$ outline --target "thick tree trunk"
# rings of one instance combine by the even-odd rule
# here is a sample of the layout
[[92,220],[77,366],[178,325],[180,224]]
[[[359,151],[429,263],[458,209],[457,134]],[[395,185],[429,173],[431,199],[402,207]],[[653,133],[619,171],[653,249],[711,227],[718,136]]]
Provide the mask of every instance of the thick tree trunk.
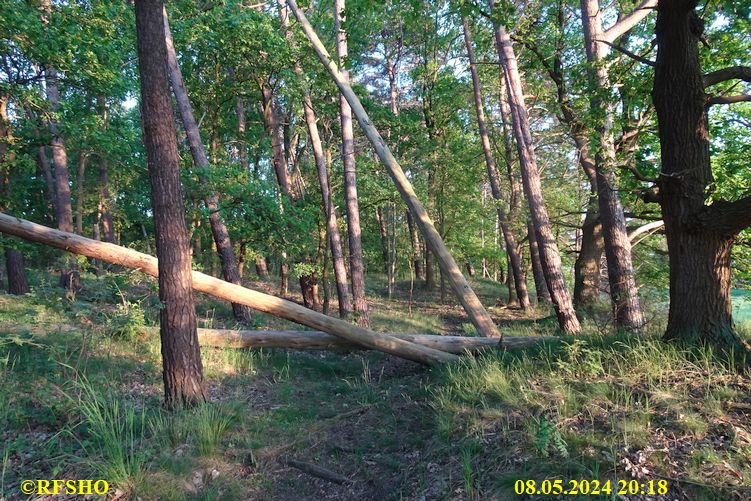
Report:
[[[353,307],[358,324],[365,326],[369,325],[368,305],[365,295],[365,273],[362,244],[358,197],[357,189],[352,112],[350,105],[344,95],[340,95],[340,114],[342,141],[341,146],[341,155],[343,164],[349,250],[350,272]],[[343,25],[345,21],[345,0],[334,0],[335,16],[336,44],[339,69],[344,82],[349,83],[349,75],[346,67],[348,54],[347,35]]]
[[395,183],[400,194],[412,213],[424,236],[427,244],[437,256],[439,265],[447,276],[453,289],[472,322],[480,334],[489,337],[500,337],[500,333],[491,318],[466,280],[433,224],[423,205],[417,197],[409,181],[380,134],[373,125],[358,97],[341,74],[302,11],[298,8],[294,0],[286,0],[323,64],[327,69],[341,92],[347,100],[376,153]]
[[581,229],[581,247],[574,266],[574,304],[576,308],[592,306],[600,299],[600,263],[603,251],[602,227],[599,220],[599,215],[596,209],[596,200],[591,196]]
[[[258,331],[238,330],[198,329],[199,342],[202,346],[255,349],[266,348],[285,348],[307,350],[328,350],[333,351],[366,349],[361,346],[320,331]],[[559,338],[531,336],[506,337],[499,343],[497,339],[477,337],[401,333],[390,333],[391,336],[448,353],[463,355],[467,353],[479,353],[483,351],[532,346],[541,342],[554,342]],[[146,327],[141,330],[149,336],[155,329]]]
[[8,293],[15,295],[22,295],[29,292],[29,288],[25,270],[24,259],[22,253],[10,247],[6,247],[4,251],[6,264],[6,268],[8,280]]
[[415,276],[419,280],[425,280],[425,270],[423,265],[422,252],[421,254],[422,245],[421,245],[417,229],[410,211],[405,212],[411,242],[412,258]]
[[500,62],[504,70],[512,115],[512,120],[522,174],[522,180],[537,238],[542,266],[561,329],[568,333],[578,333],[581,329],[568,293],[563,275],[560,256],[545,205],[540,177],[538,172],[527,111],[525,106],[523,89],[515,55],[510,37],[502,25],[498,24],[495,30],[495,40]]
[[[505,242],[505,246],[509,259],[517,299],[522,309],[527,309],[530,305],[527,288],[526,279],[522,265],[521,250],[503,205],[504,199],[501,189],[500,178],[492,151],[486,125],[480,82],[476,67],[475,56],[470,29],[466,18],[462,16],[465,43],[469,61],[473,87],[474,100],[479,132],[492,193],[494,199]],[[510,289],[509,299],[511,303],[511,290]]]
[[[431,365],[459,360],[456,356],[422,346],[381,333],[377,333],[341,320],[318,313],[293,302],[252,290],[214,278],[202,273],[192,271],[192,284],[194,289],[220,299],[246,304],[256,310],[295,322],[339,337],[362,346],[378,350],[421,363]],[[152,276],[159,276],[160,262],[155,258],[130,249],[55,230],[41,225],[0,213],[0,232],[96,259],[136,269]],[[179,354],[183,355],[179,360],[188,361],[191,354],[199,348],[196,341]],[[175,303],[166,303],[168,309]]]
[[659,0],[656,30],[658,50],[652,96],[658,119],[661,153],[660,199],[669,254],[670,274],[670,308],[665,339],[705,344],[727,354],[733,351],[737,362],[743,358],[748,364],[749,346],[735,331],[732,319],[730,251],[738,233],[751,224],[751,196],[734,202],[715,201],[707,207],[708,188],[713,181],[711,169],[706,105],[707,99],[699,63],[697,43],[703,33],[703,23],[695,13],[696,2],[685,0]]
[[[166,9],[163,14],[167,53],[167,64],[170,80],[184,128],[193,160],[199,172],[207,170],[210,166],[204,146],[201,140],[199,128],[194,116],[192,108],[178,63],[171,33],[169,27]],[[204,202],[209,214],[210,227],[222,268],[222,272],[225,280],[238,285],[242,284],[241,275],[239,271],[228,230],[220,214],[219,197],[212,189],[204,198]],[[252,322],[252,312],[248,307],[234,302],[232,308],[235,319],[242,322]],[[199,181],[206,189],[210,188],[207,180],[203,174],[199,174]]]
[[604,42],[599,41],[603,38],[602,15],[598,0],[581,0],[582,19],[586,50],[592,84],[590,106],[593,116],[597,117],[595,130],[599,140],[595,154],[595,166],[599,215],[608,267],[608,274],[614,319],[617,326],[632,331],[640,331],[644,325],[644,318],[642,313],[635,281],[631,255],[631,245],[627,234],[626,223],[615,177],[615,148],[613,134],[613,110],[606,92],[610,87],[608,71],[604,61],[608,49]]
[[203,378],[200,350],[197,338],[195,309],[193,299],[189,235],[184,220],[185,213],[180,182],[179,158],[177,149],[175,123],[172,111],[167,72],[167,50],[165,39],[163,4],[161,0],[135,0],[137,40],[141,86],[141,104],[144,144],[147,155],[155,225],[159,283],[159,298],[163,306],[160,310],[160,334],[162,347],[163,376],[165,391],[165,404],[170,408],[193,405],[207,401],[208,393]]

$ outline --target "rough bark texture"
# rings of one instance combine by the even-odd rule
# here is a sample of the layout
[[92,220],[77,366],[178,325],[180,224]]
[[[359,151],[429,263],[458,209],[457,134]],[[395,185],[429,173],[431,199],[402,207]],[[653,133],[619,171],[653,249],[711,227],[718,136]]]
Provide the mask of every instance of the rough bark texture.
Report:
[[[232,245],[228,230],[220,214],[219,197],[210,187],[205,175],[200,172],[210,168],[209,161],[203,144],[201,140],[199,128],[194,116],[191,104],[178,63],[172,36],[169,27],[167,13],[165,8],[163,15],[167,54],[167,65],[174,95],[185,131],[192,157],[199,173],[199,182],[208,192],[204,197],[204,202],[209,214],[210,228],[221,264],[224,279],[229,282],[241,285],[242,279]],[[252,311],[246,306],[233,302],[232,307],[235,319],[242,322],[252,322]]]
[[658,119],[662,165],[659,194],[668,246],[670,270],[670,308],[665,339],[707,344],[725,352],[734,351],[736,356],[742,355],[748,361],[748,345],[736,334],[732,320],[730,250],[739,231],[751,224],[751,197],[734,202],[715,201],[712,205],[707,205],[708,188],[713,182],[710,159],[706,101],[699,61],[697,43],[703,32],[703,24],[695,12],[696,0],[659,0],[656,30],[658,50],[652,96]]
[[159,298],[163,305],[160,311],[160,334],[162,346],[163,377],[165,389],[165,404],[171,408],[206,402],[208,396],[202,373],[202,364],[196,330],[196,318],[192,292],[190,242],[184,219],[185,213],[180,182],[180,172],[175,123],[172,111],[166,62],[167,56],[164,25],[163,4],[161,0],[137,0],[135,4],[137,40],[141,89],[141,107],[144,143],[147,155],[155,225],[159,275]]
[[627,234],[626,223],[615,176],[615,147],[613,135],[613,108],[608,97],[610,85],[607,67],[604,62],[608,50],[606,45],[598,40],[603,39],[602,18],[599,0],[581,0],[582,21],[591,83],[590,106],[593,116],[598,117],[595,130],[599,140],[595,154],[595,167],[599,216],[607,260],[608,276],[613,309],[613,315],[616,326],[637,332],[643,328],[644,322],[634,276],[631,254],[631,245]]
[[28,282],[26,276],[23,255],[18,251],[7,246],[4,251],[5,257],[8,282],[8,294],[21,295],[29,292]]
[[[352,287],[352,302],[357,322],[361,325],[369,326],[368,306],[365,294],[365,275],[357,188],[354,143],[354,135],[351,108],[344,95],[340,95],[340,115],[342,139],[341,148],[341,155],[343,164],[349,250],[350,276]],[[345,0],[334,0],[337,57],[341,75],[345,82],[349,83],[349,75],[346,67],[348,54],[347,35],[343,25],[345,21]]]
[[498,23],[495,30],[495,40],[500,62],[504,70],[509,97],[514,135],[516,139],[523,184],[536,234],[544,274],[561,329],[568,333],[578,333],[581,329],[568,293],[563,275],[560,256],[543,197],[541,180],[538,172],[527,111],[525,106],[522,82],[519,72],[516,58],[510,37],[503,26]]
[[600,263],[604,246],[602,238],[602,228],[597,210],[591,207],[596,205],[596,200],[590,200],[581,229],[581,245],[574,268],[574,306],[578,308],[590,306],[597,302],[600,296]]
[[417,197],[411,184],[380,134],[372,123],[356,94],[344,79],[302,11],[298,7],[294,0],[286,0],[319,58],[352,108],[361,127],[371,143],[382,164],[386,167],[400,194],[412,213],[424,236],[427,244],[437,256],[438,262],[473,324],[481,335],[489,337],[500,337],[500,333],[482,304],[466,280],[436,229],[425,208]]
[[[422,346],[382,333],[377,333],[356,325],[318,313],[293,302],[235,285],[199,272],[192,271],[192,284],[194,289],[220,299],[246,304],[256,310],[286,319],[331,334],[362,346],[378,350],[421,363],[430,365],[459,360],[456,356]],[[45,227],[41,225],[0,213],[0,231],[11,235],[103,261],[136,269],[152,276],[159,276],[160,261],[153,257],[133,250]],[[188,354],[180,351],[185,358]]]
[[473,45],[470,29],[466,18],[462,17],[465,43],[470,64],[470,70],[473,86],[474,100],[479,132],[492,193],[505,242],[506,249],[513,278],[513,285],[519,305],[523,310],[529,308],[530,304],[527,288],[526,277],[523,269],[520,246],[511,226],[509,218],[503,206],[504,198],[501,191],[500,176],[493,155],[487,130],[480,82],[477,70]]

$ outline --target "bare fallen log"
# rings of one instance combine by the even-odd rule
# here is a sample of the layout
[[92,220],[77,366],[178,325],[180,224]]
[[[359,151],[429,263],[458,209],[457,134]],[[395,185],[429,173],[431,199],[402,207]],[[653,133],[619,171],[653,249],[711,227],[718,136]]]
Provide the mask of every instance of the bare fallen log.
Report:
[[[289,348],[307,350],[357,350],[363,347],[320,331],[264,331],[207,329],[198,328],[199,343],[204,346],[231,348]],[[469,352],[477,352],[490,348],[513,348],[530,346],[543,341],[550,341],[559,339],[551,336],[543,337],[514,337],[504,336],[501,341],[495,338],[401,333],[389,333],[390,336],[449,353],[462,354]],[[158,333],[158,328],[144,328],[150,334]]]
[[338,484],[343,484],[349,482],[348,478],[340,474],[315,464],[290,458],[286,462],[288,466],[295,468],[310,475]]
[[[375,332],[311,310],[292,302],[226,282],[199,272],[192,271],[193,289],[224,300],[244,304],[260,311],[340,337],[361,346],[381,351],[427,365],[456,361],[458,356],[416,344],[406,340]],[[158,276],[158,262],[156,258],[127,248],[86,238],[75,234],[52,229],[26,220],[0,213],[0,232],[17,236],[21,238],[114,264],[136,269],[154,277]]]

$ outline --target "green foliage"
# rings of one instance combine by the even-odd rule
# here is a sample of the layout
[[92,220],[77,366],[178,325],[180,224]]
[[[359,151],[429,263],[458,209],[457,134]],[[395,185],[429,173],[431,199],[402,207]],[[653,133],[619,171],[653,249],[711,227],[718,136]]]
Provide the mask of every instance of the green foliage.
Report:
[[105,330],[110,336],[130,341],[135,341],[144,334],[142,328],[147,325],[145,314],[140,302],[130,302],[125,300],[115,307],[115,313],[107,317],[105,325]]

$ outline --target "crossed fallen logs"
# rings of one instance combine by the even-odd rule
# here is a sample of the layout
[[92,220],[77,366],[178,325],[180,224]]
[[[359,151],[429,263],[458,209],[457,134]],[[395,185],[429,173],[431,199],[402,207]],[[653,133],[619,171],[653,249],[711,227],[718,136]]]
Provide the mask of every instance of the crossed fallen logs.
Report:
[[[206,293],[217,298],[247,305],[255,309],[323,332],[296,331],[266,332],[243,331],[221,335],[214,332],[206,336],[214,342],[237,343],[249,347],[263,346],[296,347],[307,344],[310,349],[330,349],[325,346],[341,349],[361,348],[378,350],[403,358],[428,365],[457,361],[459,357],[455,353],[477,350],[480,345],[501,347],[519,345],[519,339],[463,338],[458,336],[394,335],[375,332],[339,319],[327,316],[290,301],[230,283],[193,270],[192,277],[194,290]],[[0,232],[16,236],[29,241],[40,243],[102,261],[138,270],[154,277],[158,277],[158,263],[157,258],[117,245],[99,241],[51,228],[5,214],[0,213]],[[527,338],[520,344],[530,344],[547,338]]]

